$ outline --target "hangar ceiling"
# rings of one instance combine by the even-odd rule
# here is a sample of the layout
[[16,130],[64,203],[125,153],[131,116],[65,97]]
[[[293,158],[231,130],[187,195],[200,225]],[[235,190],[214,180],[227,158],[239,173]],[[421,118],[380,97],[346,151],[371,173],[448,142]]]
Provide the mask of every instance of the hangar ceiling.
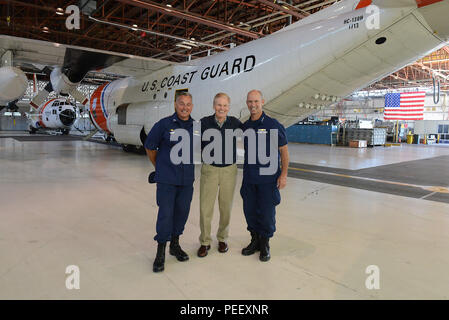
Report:
[[413,87],[427,87],[438,86],[438,82],[440,85],[440,89],[444,91],[449,91],[449,47],[446,46],[441,49],[418,61],[406,67],[378,82],[369,87],[374,90],[379,89]]
[[[111,0],[83,1],[73,0],[69,1],[59,0],[0,0],[1,10],[0,33],[10,35],[43,40],[149,57],[160,58],[176,62],[185,61],[190,54],[192,58],[207,55],[207,50],[225,50],[234,44],[238,45],[274,32],[289,24],[336,2],[336,0],[293,0],[277,1],[277,4],[267,0],[172,0],[154,1],[146,0]],[[80,30],[69,30],[64,26],[68,15],[64,11],[70,5],[78,5],[82,12]],[[193,39],[201,44],[188,43]]]
[[[222,51],[274,32],[309,15],[337,2],[337,0],[206,0],[164,0],[160,1],[142,0],[70,0],[0,0],[0,30],[1,34],[73,45],[179,62],[204,56],[211,51]],[[445,47],[420,61],[403,69],[371,86],[372,89],[399,88],[421,85],[433,85],[433,76],[440,80],[442,90],[449,90],[449,48]],[[65,25],[68,15],[64,10],[71,5],[77,5],[82,11],[79,30],[68,30]]]

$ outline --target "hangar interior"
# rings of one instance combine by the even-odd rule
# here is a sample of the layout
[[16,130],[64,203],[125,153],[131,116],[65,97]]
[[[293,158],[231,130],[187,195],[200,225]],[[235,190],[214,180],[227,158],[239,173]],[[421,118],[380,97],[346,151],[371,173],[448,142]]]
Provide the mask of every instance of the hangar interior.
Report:
[[[229,253],[218,253],[215,240],[207,258],[198,258],[200,165],[196,166],[193,198],[190,213],[182,239],[183,248],[191,257],[190,262],[180,263],[168,255],[164,274],[153,274],[151,267],[156,250],[153,239],[157,215],[155,186],[147,184],[147,175],[154,168],[140,150],[121,145],[91,122],[88,107],[72,97],[49,92],[46,101],[58,98],[67,99],[76,106],[76,118],[70,130],[30,130],[30,103],[51,82],[51,64],[64,63],[64,55],[56,55],[59,46],[54,47],[55,60],[32,40],[161,60],[175,64],[210,56],[267,36],[335,4],[337,0],[290,0],[282,1],[252,0],[174,0],[152,1],[115,0],[49,1],[0,0],[0,56],[12,51],[14,65],[26,74],[27,90],[19,99],[0,106],[0,192],[2,220],[0,227],[0,299],[449,299],[447,280],[449,208],[449,45],[428,54],[417,61],[329,105],[298,105],[309,110],[309,115],[288,128],[290,159],[287,187],[281,191],[282,200],[276,215],[276,232],[271,242],[272,258],[269,263],[261,264],[255,256],[243,257],[240,252],[249,239],[239,191],[242,175],[240,167],[230,227]],[[77,88],[85,97],[91,97],[97,88],[111,81],[157,69],[156,65],[131,64],[87,73]],[[421,119],[385,120],[386,94],[424,92]],[[78,265],[81,273],[81,289],[66,289],[66,267]],[[65,25],[69,13],[64,10],[72,5],[80,7],[80,29],[68,31]],[[378,266],[381,276],[380,289],[372,290],[366,287],[367,267]],[[218,227],[218,209],[216,205],[212,230]],[[27,62],[30,56],[42,60],[41,64]],[[241,164],[243,149],[239,144],[239,160]],[[333,98],[317,96],[318,101]]]

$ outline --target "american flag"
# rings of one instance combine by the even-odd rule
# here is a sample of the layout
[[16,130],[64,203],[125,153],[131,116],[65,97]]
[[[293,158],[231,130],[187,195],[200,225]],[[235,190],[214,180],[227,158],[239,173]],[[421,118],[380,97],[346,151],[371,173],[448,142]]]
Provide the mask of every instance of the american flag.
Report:
[[385,101],[384,120],[423,120],[423,115],[426,92],[406,92],[404,93],[389,93],[385,95]]

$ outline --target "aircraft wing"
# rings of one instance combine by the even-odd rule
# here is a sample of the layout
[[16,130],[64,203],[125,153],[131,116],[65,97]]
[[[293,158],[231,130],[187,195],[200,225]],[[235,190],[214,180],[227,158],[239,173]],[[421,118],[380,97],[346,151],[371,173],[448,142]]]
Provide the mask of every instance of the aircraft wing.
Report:
[[74,46],[64,45],[56,43],[31,39],[0,35],[0,55],[8,50],[13,51],[13,61],[15,66],[20,67],[25,71],[37,72],[41,71],[46,66],[63,66],[66,49],[68,48],[81,50],[89,52],[94,52],[124,58],[102,70],[97,70],[104,73],[122,76],[139,76],[149,74],[174,63],[169,61],[135,56],[125,54]]

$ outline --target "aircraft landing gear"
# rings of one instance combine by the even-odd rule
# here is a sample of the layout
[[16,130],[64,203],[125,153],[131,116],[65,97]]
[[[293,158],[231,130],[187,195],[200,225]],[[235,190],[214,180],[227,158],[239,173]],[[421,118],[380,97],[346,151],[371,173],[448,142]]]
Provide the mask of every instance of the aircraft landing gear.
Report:
[[123,151],[131,153],[142,154],[146,154],[145,148],[142,146],[126,145],[122,145],[122,147]]
[[108,135],[105,139],[106,142],[115,142],[115,140],[113,136],[112,135]]
[[146,153],[146,151],[144,147],[142,146],[139,147],[138,146],[136,150],[138,154],[145,155]]
[[122,147],[123,151],[127,152],[131,152],[135,151],[135,146],[131,145],[122,145]]
[[29,134],[35,134],[37,131],[37,129],[33,127],[29,127]]

